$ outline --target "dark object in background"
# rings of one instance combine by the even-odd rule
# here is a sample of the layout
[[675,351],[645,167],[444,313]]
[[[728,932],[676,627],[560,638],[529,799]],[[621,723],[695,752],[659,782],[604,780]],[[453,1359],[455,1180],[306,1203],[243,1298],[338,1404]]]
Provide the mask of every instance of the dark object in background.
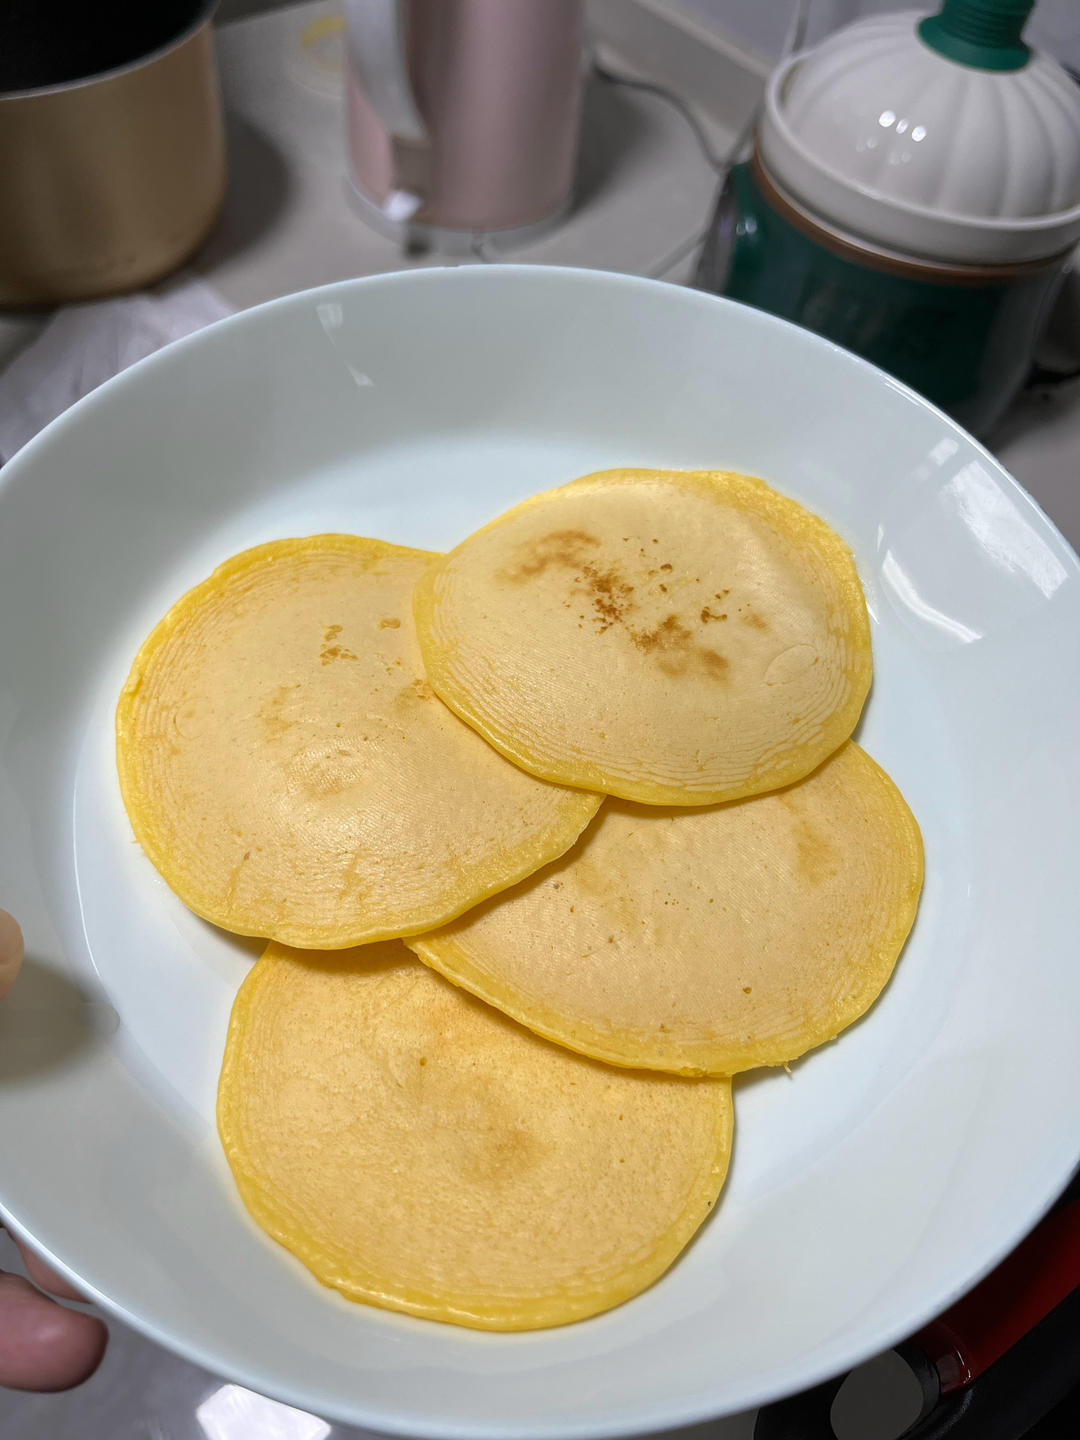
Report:
[[4,178],[4,218],[0,230],[0,306],[50,305],[139,288],[180,265],[208,233],[221,205],[225,181],[223,123],[211,28],[214,0],[102,0],[89,6],[84,0],[6,0],[0,26],[0,173]]
[[712,224],[695,283],[802,325],[877,364],[943,408],[974,435],[986,435],[1025,382],[1035,349],[1063,279],[1066,257],[1059,255],[1020,264],[976,267],[916,261],[860,242],[822,224],[778,189],[756,157],[736,168]]
[[[946,1312],[896,1350],[919,1379],[924,1401],[922,1413],[898,1440],[1042,1440],[1058,1434],[1076,1434],[1074,1428],[1056,1429],[1080,1409],[1080,1181],[1077,1177],[1050,1215],[990,1275]],[[846,1375],[760,1410],[754,1440],[833,1440],[830,1410]]]

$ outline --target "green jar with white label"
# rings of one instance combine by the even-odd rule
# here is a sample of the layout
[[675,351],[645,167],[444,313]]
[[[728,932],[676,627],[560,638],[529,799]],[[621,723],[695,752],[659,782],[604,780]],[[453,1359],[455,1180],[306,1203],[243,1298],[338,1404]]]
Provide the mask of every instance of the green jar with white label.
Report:
[[948,0],[939,13],[921,21],[909,14],[875,16],[838,32],[817,49],[790,59],[769,80],[753,158],[735,168],[726,185],[699,268],[698,284],[805,326],[876,363],[935,402],[976,434],[986,434],[1021,387],[1058,286],[1080,239],[1080,88],[1055,61],[1030,51],[1021,35],[1033,0]]

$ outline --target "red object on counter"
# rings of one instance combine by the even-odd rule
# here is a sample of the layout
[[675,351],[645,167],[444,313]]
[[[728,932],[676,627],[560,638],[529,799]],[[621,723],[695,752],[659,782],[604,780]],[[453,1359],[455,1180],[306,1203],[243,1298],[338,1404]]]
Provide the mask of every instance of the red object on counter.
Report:
[[1047,1217],[992,1273],[959,1301],[912,1338],[939,1372],[942,1394],[961,1389],[976,1379],[1080,1285],[1080,1198]]

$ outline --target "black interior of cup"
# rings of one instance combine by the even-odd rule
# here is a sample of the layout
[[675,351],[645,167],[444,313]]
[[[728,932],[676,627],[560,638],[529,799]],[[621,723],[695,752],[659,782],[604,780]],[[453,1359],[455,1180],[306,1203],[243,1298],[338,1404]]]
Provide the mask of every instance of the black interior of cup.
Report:
[[147,58],[184,34],[214,7],[206,0],[0,0],[0,94],[37,89],[88,79]]

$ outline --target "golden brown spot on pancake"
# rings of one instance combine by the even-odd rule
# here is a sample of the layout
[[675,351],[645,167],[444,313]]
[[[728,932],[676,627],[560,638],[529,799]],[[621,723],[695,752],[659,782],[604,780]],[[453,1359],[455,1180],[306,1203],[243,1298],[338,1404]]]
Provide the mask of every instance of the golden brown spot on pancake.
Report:
[[651,631],[631,630],[629,635],[636,647],[644,653],[655,656],[659,666],[664,673],[674,677],[684,675],[693,667],[716,679],[725,679],[729,668],[729,661],[718,652],[698,643],[691,632],[675,613],[669,615]]
[[632,642],[644,653],[649,654],[661,651],[668,651],[686,647],[692,638],[691,633],[679,620],[676,614],[670,614],[652,631],[631,631]]
[[796,821],[794,833],[798,874],[814,887],[834,878],[839,867],[839,856],[835,844],[823,831],[809,823],[806,819],[801,818]]
[[660,565],[660,570],[664,572],[671,572],[673,568],[671,564],[666,562]]
[[341,764],[342,757],[348,758],[349,752],[322,749],[316,746],[309,746],[301,749],[288,761],[287,770],[307,795],[317,798],[339,794],[353,781],[352,767]]
[[339,659],[355,661],[359,658],[356,653],[346,647],[337,645],[324,645],[320,653],[321,664],[325,666]]
[[324,631],[324,644],[320,652],[320,658],[323,666],[329,664],[338,659],[357,660],[357,655],[353,651],[344,646],[333,643],[342,632],[343,627],[339,624],[333,624],[326,627]]
[[633,599],[634,589],[614,568],[602,569],[593,564],[585,564],[582,568],[582,576],[595,612],[594,618],[597,624],[599,633],[603,633],[614,624],[622,621],[627,613],[635,607]]
[[729,668],[729,661],[719,653],[705,647],[700,647],[698,653],[701,662],[707,674],[719,679],[726,679]]
[[750,627],[761,632],[768,632],[771,628],[767,620],[751,609],[748,609],[742,616],[743,622]]
[[463,1143],[462,1168],[464,1177],[473,1184],[519,1183],[523,1173],[538,1167],[544,1158],[547,1148],[525,1128],[509,1125],[505,1127],[494,1125],[487,1133],[473,1134]]
[[727,621],[727,613],[713,613],[708,606],[701,608],[700,619],[703,625],[713,621]]
[[394,617],[387,617],[379,621],[379,629],[396,629],[401,627],[401,619]]
[[585,561],[589,548],[600,544],[599,539],[585,531],[573,529],[551,531],[537,540],[518,546],[520,558],[515,566],[501,570],[498,577],[509,583],[521,583],[542,575],[552,566],[579,569]]
[[421,677],[417,677],[398,691],[395,697],[395,703],[404,706],[411,706],[415,702],[429,701],[434,699],[434,692],[427,681]]
[[262,724],[265,737],[269,742],[281,739],[297,723],[282,714],[283,708],[292,694],[294,687],[282,685],[275,688],[270,697],[257,713],[257,717]]

